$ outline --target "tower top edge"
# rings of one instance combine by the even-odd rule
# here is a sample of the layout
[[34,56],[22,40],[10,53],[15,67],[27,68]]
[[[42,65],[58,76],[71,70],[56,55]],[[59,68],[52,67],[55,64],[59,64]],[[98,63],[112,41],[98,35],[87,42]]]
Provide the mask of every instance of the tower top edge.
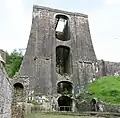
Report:
[[88,18],[88,15],[80,13],[75,12],[71,12],[57,9],[43,6],[33,5],[33,13],[36,9],[38,10],[42,9],[40,10],[45,10],[53,12],[66,14],[69,15],[78,16],[86,18]]

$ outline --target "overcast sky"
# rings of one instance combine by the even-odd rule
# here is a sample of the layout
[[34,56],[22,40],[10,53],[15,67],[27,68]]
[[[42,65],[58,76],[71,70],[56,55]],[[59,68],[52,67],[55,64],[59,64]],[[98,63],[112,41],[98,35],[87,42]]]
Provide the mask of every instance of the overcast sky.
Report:
[[33,4],[35,5],[39,5],[46,6],[59,9],[76,12],[84,13],[88,15],[91,34],[93,44],[97,58],[111,61],[115,61],[120,62],[120,0],[0,0],[1,4],[0,9],[0,49],[3,49],[8,51],[9,52],[16,48],[26,48],[30,32],[32,16],[32,12]]

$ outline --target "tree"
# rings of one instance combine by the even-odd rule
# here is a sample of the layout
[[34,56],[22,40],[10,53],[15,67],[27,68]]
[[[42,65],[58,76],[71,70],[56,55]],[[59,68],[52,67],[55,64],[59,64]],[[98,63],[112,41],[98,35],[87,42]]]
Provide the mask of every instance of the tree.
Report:
[[9,77],[13,77],[16,73],[17,72],[19,71],[20,66],[23,59],[23,56],[21,51],[19,50],[18,52],[15,48],[11,54],[10,54],[6,52],[6,67],[5,67]]

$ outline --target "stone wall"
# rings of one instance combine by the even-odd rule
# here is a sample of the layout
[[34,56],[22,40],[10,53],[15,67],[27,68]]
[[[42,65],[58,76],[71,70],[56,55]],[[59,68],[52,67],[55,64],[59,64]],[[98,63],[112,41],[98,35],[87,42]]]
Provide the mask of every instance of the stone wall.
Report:
[[113,104],[107,103],[101,101],[97,104],[99,104],[99,106],[101,106],[103,110],[103,112],[109,112],[120,113],[120,105]]
[[[11,83],[14,88],[14,97],[17,97],[15,98],[17,102],[27,102],[28,95],[30,90],[29,89],[29,78],[26,76],[16,76],[18,77],[13,77],[15,78],[11,80]],[[16,91],[17,93],[18,91],[18,97],[17,95]]]
[[[30,79],[30,89],[32,89],[37,92],[37,91],[44,94],[56,93],[57,92],[56,85],[59,79],[60,79],[56,70],[56,59],[57,51],[56,51],[58,47],[62,47],[62,49],[67,48],[71,49],[70,50],[69,54],[70,66],[70,72],[66,73],[71,75],[69,79],[73,81],[75,87],[79,86],[80,85],[86,84],[89,79],[93,77],[92,63],[96,62],[97,61],[96,57],[92,43],[89,26],[88,17],[87,15],[79,13],[73,13],[71,12],[54,9],[40,6],[33,6],[33,14],[32,21],[31,30],[28,43],[27,48],[20,70],[20,76],[28,76]],[[69,40],[65,41],[60,40],[56,37],[55,36],[56,33],[55,28],[55,23],[56,19],[54,18],[59,14],[60,14],[69,18],[70,38]],[[85,63],[83,67],[82,65],[83,60]],[[61,78],[65,79],[64,77]]]
[[0,61],[0,118],[11,118],[11,109],[12,95],[12,86],[10,82],[7,74],[2,63]]
[[104,112],[109,112],[120,113],[120,105],[113,104],[102,102],[104,101],[97,101],[96,108],[96,110],[91,109],[94,107],[92,106],[91,106],[90,102],[84,100],[80,102],[77,102],[76,104],[77,112],[93,111]]
[[101,60],[96,61],[98,62],[98,71],[99,69],[98,74],[99,77],[104,76],[120,76],[120,63],[118,62],[112,62]]

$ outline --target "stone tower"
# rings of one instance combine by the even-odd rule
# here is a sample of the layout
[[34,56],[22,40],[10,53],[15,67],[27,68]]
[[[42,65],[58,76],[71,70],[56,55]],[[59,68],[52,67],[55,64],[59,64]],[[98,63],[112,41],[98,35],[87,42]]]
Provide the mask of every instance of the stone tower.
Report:
[[[29,86],[31,90],[45,94],[56,93],[60,93],[59,88],[61,87],[61,83],[63,83],[62,85],[68,87],[66,88],[71,88],[71,84],[74,88],[75,92],[79,91],[79,87],[85,86],[94,75],[95,65],[97,61],[92,42],[90,32],[88,20],[88,16],[80,13],[74,13],[55,9],[39,6],[33,6],[32,23],[29,39],[26,52],[20,69],[20,75],[23,76],[28,76],[30,79],[30,84]],[[73,90],[68,89],[71,91]]]

